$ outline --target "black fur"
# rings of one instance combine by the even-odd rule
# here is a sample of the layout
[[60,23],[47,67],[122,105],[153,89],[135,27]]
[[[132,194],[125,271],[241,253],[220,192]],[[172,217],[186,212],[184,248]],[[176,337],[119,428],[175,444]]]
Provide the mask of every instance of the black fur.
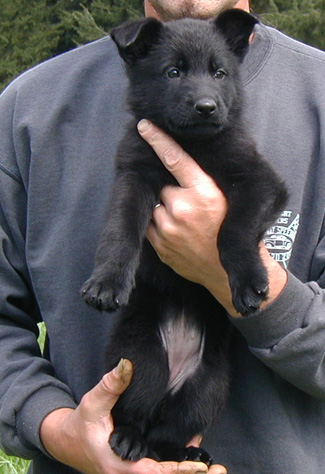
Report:
[[[110,440],[112,448],[124,459],[138,459],[145,456],[163,460],[201,459],[209,464],[211,460],[205,450],[183,447],[193,436],[204,431],[215,419],[226,399],[228,386],[227,341],[228,322],[224,310],[204,288],[182,278],[161,262],[145,238],[146,229],[163,187],[168,184],[178,185],[149,147],[137,134],[136,125],[140,118],[150,119],[178,141],[181,145],[217,183],[227,198],[229,210],[220,230],[217,243],[221,261],[228,274],[235,308],[244,315],[256,311],[267,296],[268,286],[266,271],[259,257],[258,244],[283,208],[287,195],[284,185],[260,155],[244,127],[242,116],[242,90],[239,68],[248,48],[249,37],[257,20],[241,10],[230,10],[209,21],[184,19],[163,24],[151,18],[126,23],[112,30],[112,36],[126,65],[130,81],[129,101],[134,117],[119,147],[116,162],[116,178],[109,209],[109,216],[100,240],[93,273],[82,289],[83,299],[93,307],[110,311],[123,307],[107,352],[107,369],[113,368],[122,357],[130,359],[134,366],[134,376],[131,384],[114,409],[115,430]],[[168,356],[163,345],[160,330],[171,318],[178,319],[184,314],[196,334],[205,335],[202,359],[197,369],[175,393],[170,393],[168,386],[169,376]]]

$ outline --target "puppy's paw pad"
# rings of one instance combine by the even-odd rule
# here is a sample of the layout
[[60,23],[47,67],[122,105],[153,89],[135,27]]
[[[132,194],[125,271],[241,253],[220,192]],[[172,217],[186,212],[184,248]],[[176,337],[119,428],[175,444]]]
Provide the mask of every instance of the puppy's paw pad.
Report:
[[119,456],[123,459],[131,461],[136,461],[148,455],[148,447],[145,441],[140,432],[131,428],[131,427],[124,426],[122,427],[117,427],[112,433],[109,439],[109,443],[113,451]]
[[207,451],[202,448],[199,448],[191,446],[187,448],[186,449],[186,455],[185,460],[195,461],[196,462],[202,462],[206,464],[207,466],[211,466],[213,462],[213,458],[212,457]]

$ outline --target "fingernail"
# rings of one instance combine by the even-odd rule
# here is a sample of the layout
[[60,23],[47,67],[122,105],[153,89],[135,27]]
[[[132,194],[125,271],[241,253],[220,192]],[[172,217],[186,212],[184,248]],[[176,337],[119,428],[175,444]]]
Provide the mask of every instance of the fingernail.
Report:
[[114,371],[115,371],[115,374],[119,376],[123,373],[124,367],[124,360],[122,357],[121,359],[116,367]]
[[114,370],[115,374],[125,382],[129,381],[132,375],[132,364],[128,359],[124,359],[122,358],[119,363]]
[[139,133],[144,133],[150,128],[151,124],[148,120],[144,119],[142,119],[137,125],[137,126]]

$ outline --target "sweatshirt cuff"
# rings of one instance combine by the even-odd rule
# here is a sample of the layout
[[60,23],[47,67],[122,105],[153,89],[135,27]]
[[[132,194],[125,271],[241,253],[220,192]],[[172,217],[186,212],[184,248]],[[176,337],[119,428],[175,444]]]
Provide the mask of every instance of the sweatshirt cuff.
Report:
[[40,437],[40,427],[43,420],[48,414],[57,409],[62,408],[70,408],[75,409],[77,404],[69,394],[59,389],[51,387],[44,387],[36,392],[27,400],[22,408],[17,415],[16,420],[16,427],[17,431],[14,435],[17,439],[12,444],[17,446],[17,451],[21,451],[20,456],[29,459],[35,457],[40,451],[49,457],[51,457],[42,444]]
[[311,284],[305,284],[296,278],[292,273],[288,272],[288,280],[286,286],[278,298],[264,309],[250,316],[246,317],[236,318],[229,316],[231,321],[247,340],[249,346],[257,348],[271,348],[276,344],[284,337],[295,329],[303,326],[305,317],[309,307],[315,296],[315,292]]

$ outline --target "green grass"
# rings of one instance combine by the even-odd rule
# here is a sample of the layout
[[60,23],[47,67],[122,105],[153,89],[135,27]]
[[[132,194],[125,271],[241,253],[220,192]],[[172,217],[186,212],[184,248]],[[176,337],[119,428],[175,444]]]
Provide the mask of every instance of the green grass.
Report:
[[[11,456],[8,456],[0,450],[0,474],[26,474],[27,472],[30,461]],[[44,346],[46,331],[45,326],[42,322],[39,326],[40,334],[38,340],[39,344],[42,350]]]
[[8,456],[6,456],[1,450],[0,452],[0,474],[23,474],[27,473],[28,467],[30,462],[19,458]]

